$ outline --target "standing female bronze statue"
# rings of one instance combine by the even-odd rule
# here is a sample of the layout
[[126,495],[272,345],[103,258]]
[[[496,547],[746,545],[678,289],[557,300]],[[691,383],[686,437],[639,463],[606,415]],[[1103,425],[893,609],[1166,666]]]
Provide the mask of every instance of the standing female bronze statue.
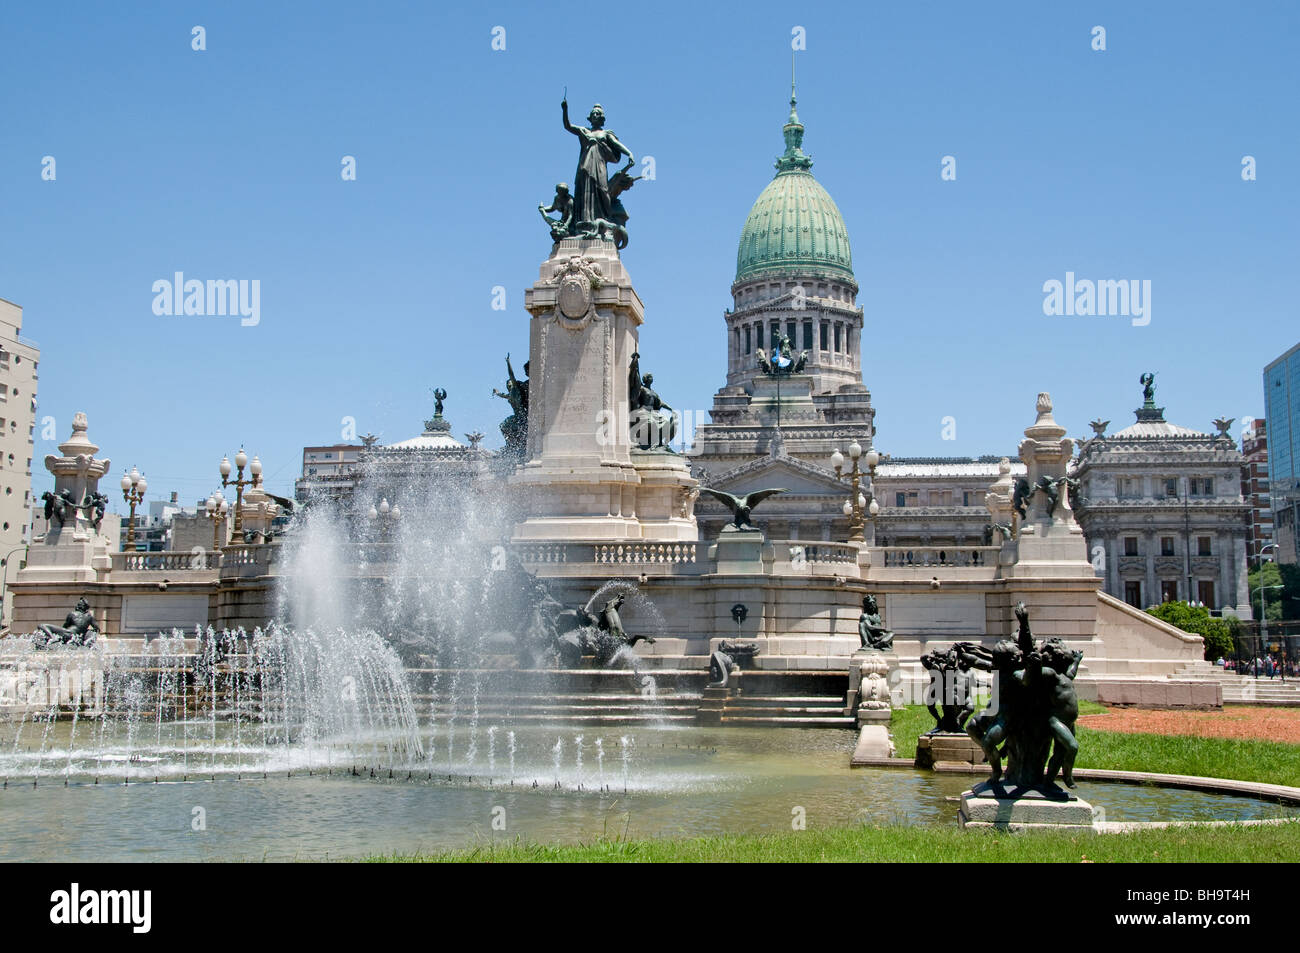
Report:
[[605,118],[602,107],[598,104],[594,105],[588,117],[590,128],[572,125],[569,120],[567,103],[566,99],[562,103],[563,127],[580,139],[580,154],[572,191],[573,207],[573,233],[599,228],[601,222],[612,223],[614,219],[606,164],[619,161],[621,156],[627,156],[630,163],[635,161],[633,155],[612,132],[604,129]]

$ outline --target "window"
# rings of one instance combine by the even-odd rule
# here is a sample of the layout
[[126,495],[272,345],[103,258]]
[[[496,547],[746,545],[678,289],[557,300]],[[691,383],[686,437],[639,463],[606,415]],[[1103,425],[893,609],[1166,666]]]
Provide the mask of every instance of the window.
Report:
[[829,350],[828,336],[829,334],[829,322],[822,322],[820,326],[820,350],[824,352]]
[[1127,581],[1125,584],[1125,600],[1127,604],[1139,609],[1143,608],[1141,597],[1141,583],[1137,581]]
[[902,508],[906,507],[906,494],[903,492],[896,492],[896,506]]
[[1161,537],[1161,556],[1174,556],[1174,541],[1173,537]]
[[1198,591],[1197,600],[1208,608],[1212,608],[1215,603],[1215,586],[1213,581],[1203,580],[1198,581]]
[[803,349],[810,351],[813,349],[813,325],[811,321],[803,321]]
[[1177,478],[1168,478],[1164,480],[1165,486],[1165,496],[1168,498],[1175,498],[1178,496],[1177,483]]
[[791,343],[791,347],[794,348],[798,339],[797,328],[797,323],[793,320],[789,320],[787,323],[787,336]]
[[1212,556],[1211,545],[1211,537],[1207,536],[1199,536],[1197,539],[1197,556]]
[[[1138,556],[1138,538],[1134,536],[1129,536],[1124,538],[1124,556]],[[1135,605],[1137,603],[1130,603]]]
[[747,325],[744,329],[744,351],[746,355],[750,354],[752,350],[751,330]]
[[840,352],[842,349],[842,340],[841,325],[836,322],[834,332],[834,348],[836,352]]
[[1162,580],[1160,584],[1161,590],[1161,598],[1162,602],[1172,602],[1178,600],[1177,589],[1177,582],[1169,580]]
[[970,491],[964,490],[962,492],[962,506],[966,507],[971,505],[970,500]]
[[756,347],[760,349],[764,348],[764,342],[763,325],[760,323],[756,325]]

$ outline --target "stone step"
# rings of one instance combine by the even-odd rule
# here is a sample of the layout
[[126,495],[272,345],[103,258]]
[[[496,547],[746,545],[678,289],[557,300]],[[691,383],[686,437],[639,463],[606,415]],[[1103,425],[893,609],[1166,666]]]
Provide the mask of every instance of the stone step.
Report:
[[853,717],[843,716],[834,717],[830,716],[817,717],[805,716],[766,716],[743,714],[734,714],[725,710],[720,718],[723,723],[750,726],[822,727],[845,728],[851,729],[857,727]]

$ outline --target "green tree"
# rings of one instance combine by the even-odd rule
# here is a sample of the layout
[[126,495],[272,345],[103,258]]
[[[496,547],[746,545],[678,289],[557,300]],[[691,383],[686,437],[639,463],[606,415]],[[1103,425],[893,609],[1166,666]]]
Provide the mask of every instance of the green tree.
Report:
[[[1266,588],[1262,594],[1266,608],[1266,619],[1270,622],[1300,618],[1300,565],[1280,565],[1266,561],[1258,568],[1248,573],[1252,613],[1258,619],[1261,595],[1257,590],[1262,585]],[[1283,589],[1271,589],[1266,587],[1281,585]]]
[[1204,640],[1205,659],[1212,660],[1233,655],[1234,645],[1230,624],[1223,619],[1210,616],[1209,609],[1191,606],[1185,602],[1171,601],[1145,610],[1150,614],[1187,632],[1202,636]]

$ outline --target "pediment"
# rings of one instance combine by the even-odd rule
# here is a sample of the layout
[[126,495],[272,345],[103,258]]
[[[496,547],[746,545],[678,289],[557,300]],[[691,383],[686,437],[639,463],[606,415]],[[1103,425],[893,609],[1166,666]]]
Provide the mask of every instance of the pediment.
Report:
[[708,485],[716,489],[739,495],[767,488],[781,487],[795,495],[844,495],[847,483],[836,480],[833,472],[787,456],[760,458],[711,477]]

